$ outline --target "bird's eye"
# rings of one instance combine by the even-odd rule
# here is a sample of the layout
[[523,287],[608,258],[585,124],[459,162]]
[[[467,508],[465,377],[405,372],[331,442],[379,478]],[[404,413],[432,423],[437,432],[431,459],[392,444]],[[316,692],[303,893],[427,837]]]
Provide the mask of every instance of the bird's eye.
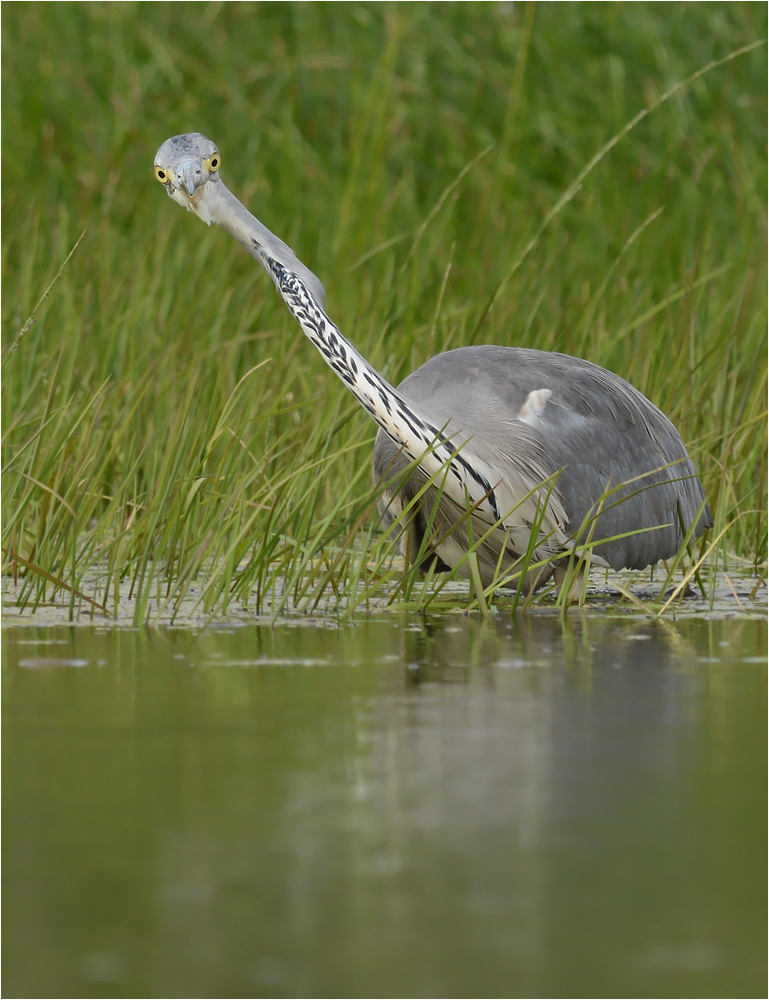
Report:
[[210,172],[215,172],[219,169],[220,165],[221,158],[219,154],[215,153],[206,161],[208,168]]
[[161,167],[156,165],[155,168],[155,176],[158,181],[165,184],[169,179],[168,172]]

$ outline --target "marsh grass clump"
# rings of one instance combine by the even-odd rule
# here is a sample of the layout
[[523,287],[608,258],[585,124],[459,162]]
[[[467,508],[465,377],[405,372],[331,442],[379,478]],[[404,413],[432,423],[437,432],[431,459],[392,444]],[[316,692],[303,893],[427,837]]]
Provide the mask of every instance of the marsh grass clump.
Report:
[[[715,529],[665,570],[674,588],[698,575],[705,592],[734,563],[766,573],[766,321],[765,8],[761,5],[466,5],[221,5],[179,22],[172,5],[9,5],[3,12],[3,124],[7,156],[3,194],[3,567],[22,584],[16,596],[29,610],[66,594],[72,607],[114,608],[129,594],[139,622],[194,595],[205,613],[225,613],[232,604],[279,613],[333,596],[341,608],[383,600],[418,608],[458,600],[445,578],[405,570],[377,519],[369,464],[376,429],[315,355],[254,262],[226,237],[169,208],[152,176],[152,155],[163,138],[194,127],[218,140],[233,188],[322,277],[330,315],[392,384],[440,351],[474,343],[540,347],[587,358],[629,379],[675,422],[697,466],[715,516]],[[494,594],[474,585],[464,603],[487,607]],[[86,235],[54,281],[83,230]]]

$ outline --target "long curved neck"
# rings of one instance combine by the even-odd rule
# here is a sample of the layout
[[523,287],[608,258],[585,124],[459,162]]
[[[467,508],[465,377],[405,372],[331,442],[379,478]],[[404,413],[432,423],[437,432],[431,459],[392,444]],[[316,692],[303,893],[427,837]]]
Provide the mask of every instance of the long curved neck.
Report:
[[308,338],[356,398],[408,458],[418,462],[427,475],[438,477],[446,493],[464,508],[469,502],[480,516],[497,522],[504,512],[499,512],[493,483],[465,458],[460,449],[467,441],[453,442],[375,371],[332,322],[323,308],[324,290],[318,278],[298,259],[290,248],[261,224],[223,184],[219,179],[206,199],[211,219],[230,233],[260,262],[273,279],[284,301]]

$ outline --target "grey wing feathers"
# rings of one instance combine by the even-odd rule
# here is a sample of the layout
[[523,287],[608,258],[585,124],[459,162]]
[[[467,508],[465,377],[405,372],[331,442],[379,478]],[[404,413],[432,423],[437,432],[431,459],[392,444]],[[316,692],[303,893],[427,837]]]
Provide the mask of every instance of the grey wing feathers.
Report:
[[[488,346],[458,349],[433,358],[398,386],[403,395],[416,403],[438,423],[443,421],[473,437],[466,451],[492,463],[504,477],[523,465],[551,474],[561,469],[557,485],[568,520],[567,531],[574,536],[586,520],[594,520],[591,537],[594,542],[635,531],[642,532],[595,547],[595,552],[614,568],[642,568],[674,555],[683,541],[682,523],[688,530],[705,498],[695,469],[672,423],[636,389],[621,378],[589,362],[550,352]],[[374,474],[379,479],[398,451],[380,431],[375,449]],[[713,523],[707,504],[699,516],[695,538]],[[601,502],[601,496],[616,489]]]
[[602,398],[596,400],[583,394],[579,409],[566,393],[563,404],[554,397],[542,418],[552,460],[564,466],[559,485],[574,533],[584,519],[598,514],[593,537],[599,539],[637,532],[607,543],[595,550],[615,568],[642,568],[674,555],[681,546],[685,532],[699,516],[695,538],[713,523],[709,508],[699,510],[705,498],[693,464],[675,428],[665,416],[629,384],[614,377],[608,385],[601,379]]

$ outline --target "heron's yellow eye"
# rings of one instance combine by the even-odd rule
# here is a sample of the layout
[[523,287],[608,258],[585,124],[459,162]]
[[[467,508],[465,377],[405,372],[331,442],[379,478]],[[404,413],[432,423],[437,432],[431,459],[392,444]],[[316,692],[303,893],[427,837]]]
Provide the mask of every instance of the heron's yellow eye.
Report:
[[169,181],[169,176],[167,171],[161,167],[156,165],[155,168],[155,176],[158,181],[165,184]]
[[210,158],[203,162],[210,172],[216,172],[220,166],[221,158],[219,153],[214,153]]

